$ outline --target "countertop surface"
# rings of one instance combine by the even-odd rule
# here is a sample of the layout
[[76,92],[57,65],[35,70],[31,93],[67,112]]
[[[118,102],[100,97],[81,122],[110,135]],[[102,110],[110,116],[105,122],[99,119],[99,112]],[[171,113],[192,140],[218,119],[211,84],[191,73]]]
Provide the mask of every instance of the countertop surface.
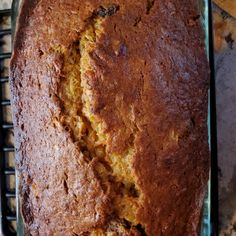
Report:
[[219,219],[220,235],[225,236],[231,235],[236,236],[236,106],[235,108],[236,100],[236,49],[228,49],[223,52],[216,55],[215,59],[216,71],[216,87],[217,119],[218,153],[219,179]]
[[215,68],[216,98],[217,120],[218,159],[219,192],[219,222],[220,236],[236,236],[236,42],[236,20],[231,17],[223,11],[216,7],[214,7],[214,16],[215,22],[214,26],[215,32]]

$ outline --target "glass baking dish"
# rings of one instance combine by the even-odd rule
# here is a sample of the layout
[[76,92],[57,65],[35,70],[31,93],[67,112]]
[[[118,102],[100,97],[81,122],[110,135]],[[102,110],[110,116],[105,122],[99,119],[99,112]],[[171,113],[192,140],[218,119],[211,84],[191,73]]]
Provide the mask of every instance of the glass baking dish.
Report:
[[[210,210],[211,208],[210,189],[211,182],[209,177],[209,179],[208,190],[204,200],[203,213],[202,221],[200,231],[201,229],[201,236],[210,236],[211,234],[211,221]],[[209,11],[209,0],[197,0],[199,1],[199,5],[201,12],[201,19],[203,27],[205,34],[205,42],[206,52],[209,59],[210,51],[210,49],[209,44],[210,46],[212,42],[209,41],[209,14],[211,14]],[[17,172],[16,173],[16,185],[17,217],[17,236],[24,236],[24,227],[22,215],[21,216],[20,203],[19,190],[18,188],[19,184],[19,180]],[[12,39],[14,36],[14,31],[15,33],[17,15],[18,15],[20,7],[22,0],[13,0],[12,7]],[[210,145],[210,134],[211,136],[210,127],[210,98],[209,100],[208,125],[209,147]]]

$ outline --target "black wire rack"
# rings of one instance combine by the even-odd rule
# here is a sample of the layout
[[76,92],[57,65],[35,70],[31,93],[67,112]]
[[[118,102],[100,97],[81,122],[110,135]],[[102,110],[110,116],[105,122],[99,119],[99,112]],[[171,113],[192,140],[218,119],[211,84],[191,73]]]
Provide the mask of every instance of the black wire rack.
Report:
[[[0,236],[7,236],[16,235],[16,208],[15,179],[15,170],[14,165],[9,165],[10,159],[11,157],[14,161],[14,148],[13,143],[8,143],[9,135],[12,135],[13,131],[12,132],[13,125],[10,121],[5,119],[5,113],[7,109],[10,110],[10,101],[8,97],[6,100],[4,89],[8,87],[9,79],[6,72],[4,72],[9,70],[4,66],[8,63],[11,56],[11,51],[5,52],[3,51],[4,39],[6,36],[11,38],[11,28],[3,29],[1,26],[0,31],[0,94],[1,99],[0,114],[0,176]],[[11,9],[6,9],[4,10],[0,10],[0,23],[7,19],[10,20],[11,14]]]

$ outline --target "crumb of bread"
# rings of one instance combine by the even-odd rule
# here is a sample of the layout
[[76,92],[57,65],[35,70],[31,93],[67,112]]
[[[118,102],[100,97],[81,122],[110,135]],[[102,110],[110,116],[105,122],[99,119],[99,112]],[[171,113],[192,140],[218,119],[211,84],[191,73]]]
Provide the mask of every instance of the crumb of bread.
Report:
[[236,25],[234,21],[230,18],[224,18],[223,15],[217,12],[214,12],[213,14],[214,34],[214,47],[215,51],[219,52],[220,51],[227,48],[227,47],[232,48],[234,43],[236,39]]

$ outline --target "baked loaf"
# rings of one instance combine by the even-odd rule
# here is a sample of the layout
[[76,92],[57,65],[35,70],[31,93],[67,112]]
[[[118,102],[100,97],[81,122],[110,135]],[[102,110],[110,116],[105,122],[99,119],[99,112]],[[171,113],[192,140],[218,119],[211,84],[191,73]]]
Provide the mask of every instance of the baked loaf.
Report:
[[20,180],[20,200],[26,235],[41,236],[89,236],[162,236],[193,236],[199,234],[203,200],[207,184],[209,169],[209,160],[207,122],[207,97],[209,77],[208,66],[204,46],[204,37],[196,0],[142,0],[138,1],[128,0],[25,0],[22,5],[11,63],[11,85],[17,160],[17,168]]

